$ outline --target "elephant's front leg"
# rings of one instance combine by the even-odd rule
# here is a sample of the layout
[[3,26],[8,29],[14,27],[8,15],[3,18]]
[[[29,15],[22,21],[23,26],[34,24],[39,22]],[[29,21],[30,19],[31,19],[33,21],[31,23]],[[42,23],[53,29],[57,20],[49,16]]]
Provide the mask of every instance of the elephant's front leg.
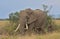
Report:
[[34,31],[33,28],[34,30],[34,23],[30,24],[28,24],[28,31],[27,29],[28,33],[29,34],[31,35]]
[[25,33],[25,24],[20,24],[20,29],[19,27],[20,34],[24,35]]

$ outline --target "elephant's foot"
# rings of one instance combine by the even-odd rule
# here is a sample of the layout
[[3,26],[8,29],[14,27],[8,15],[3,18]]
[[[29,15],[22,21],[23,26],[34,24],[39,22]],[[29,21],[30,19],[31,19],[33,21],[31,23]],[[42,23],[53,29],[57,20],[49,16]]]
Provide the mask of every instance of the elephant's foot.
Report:
[[40,28],[36,28],[35,31],[36,34],[45,34],[47,32],[45,30]]

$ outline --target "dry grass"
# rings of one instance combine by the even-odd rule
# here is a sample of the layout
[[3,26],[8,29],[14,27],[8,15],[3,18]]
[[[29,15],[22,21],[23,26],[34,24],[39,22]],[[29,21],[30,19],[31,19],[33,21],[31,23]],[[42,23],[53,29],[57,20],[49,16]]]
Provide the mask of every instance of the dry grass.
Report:
[[56,25],[60,25],[60,20],[53,20]]
[[8,36],[2,35],[1,34],[0,39],[60,39],[60,33],[56,32],[52,33],[48,33],[44,35],[34,35],[28,36],[30,35],[22,36],[18,35],[14,36]]
[[[0,21],[0,26],[4,26],[8,24],[10,22],[8,21]],[[56,25],[60,25],[60,20],[53,20]]]
[[[54,32],[52,33],[48,33],[44,35],[35,35],[27,36],[29,35],[23,36],[18,35],[12,36],[0,35],[0,39],[60,39],[60,32]],[[4,26],[8,23],[10,22],[8,21],[0,21],[0,27],[3,26]],[[55,24],[60,25],[60,20],[54,20]]]
[[8,21],[0,21],[0,26],[4,26],[8,24],[10,22]]
[[18,36],[17,39],[60,39],[60,33],[57,33],[53,32],[55,33],[51,33],[43,35],[35,35],[29,36],[27,35],[28,36],[24,36],[22,37]]
[[5,26],[9,24],[9,21],[0,21],[0,29]]

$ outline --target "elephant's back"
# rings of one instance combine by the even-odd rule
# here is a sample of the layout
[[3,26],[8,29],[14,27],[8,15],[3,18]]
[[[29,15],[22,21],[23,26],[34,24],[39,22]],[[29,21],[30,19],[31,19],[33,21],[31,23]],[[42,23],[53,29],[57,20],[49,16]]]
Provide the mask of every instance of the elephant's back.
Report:
[[44,13],[45,12],[39,9],[37,9],[33,11],[36,16],[36,17],[41,18],[45,17],[47,15]]
[[45,21],[46,18],[46,14],[41,10],[34,10],[34,12],[37,18],[37,21],[35,23],[36,27],[41,27]]
[[44,13],[45,12],[39,9],[36,9],[34,12],[36,15],[39,21],[40,19],[41,21],[45,20],[46,16],[46,14]]

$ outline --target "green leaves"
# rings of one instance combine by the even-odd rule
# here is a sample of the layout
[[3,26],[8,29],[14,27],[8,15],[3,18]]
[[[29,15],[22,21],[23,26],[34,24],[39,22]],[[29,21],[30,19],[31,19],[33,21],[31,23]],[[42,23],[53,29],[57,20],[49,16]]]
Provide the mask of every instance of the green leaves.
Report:
[[14,12],[16,13],[11,13],[9,14],[9,18],[10,22],[17,23],[19,19],[19,12]]

